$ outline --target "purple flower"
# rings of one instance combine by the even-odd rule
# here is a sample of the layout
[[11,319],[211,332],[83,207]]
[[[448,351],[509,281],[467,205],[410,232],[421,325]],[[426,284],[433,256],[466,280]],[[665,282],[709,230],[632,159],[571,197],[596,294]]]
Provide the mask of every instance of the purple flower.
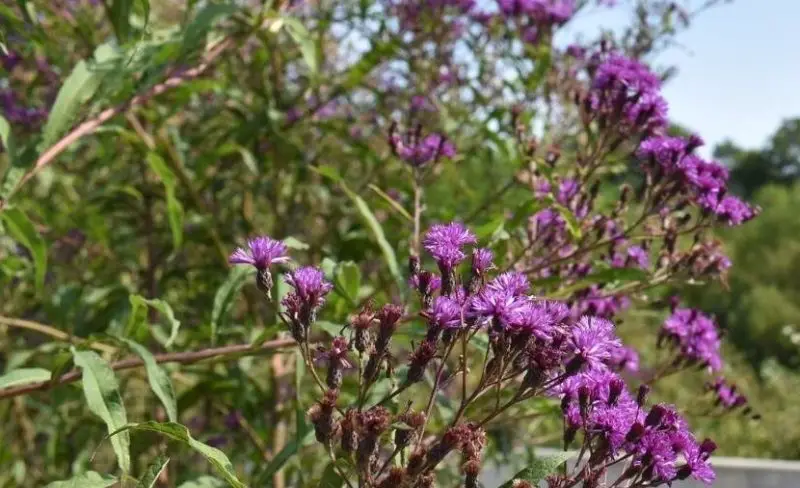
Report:
[[509,327],[513,330],[529,333],[541,340],[548,341],[552,339],[554,325],[555,323],[554,317],[550,313],[550,308],[547,302],[543,301],[538,301],[528,298],[527,303],[513,311],[506,318]]
[[389,141],[393,152],[400,158],[415,167],[421,167],[442,157],[452,159],[456,154],[456,147],[445,136],[435,133],[422,137],[417,133],[411,132],[404,137],[396,133],[391,135]]
[[264,270],[273,264],[286,262],[290,260],[286,253],[286,247],[283,242],[275,240],[266,236],[257,237],[248,241],[248,249],[238,248],[230,255],[229,260],[230,264],[251,264],[259,270]]
[[735,409],[743,406],[747,404],[747,400],[746,396],[738,392],[735,384],[728,384],[723,377],[719,377],[714,382],[709,384],[707,387],[715,393],[715,403],[727,409]]
[[584,367],[588,369],[606,369],[605,363],[609,361],[613,352],[621,346],[621,341],[615,336],[614,326],[610,321],[596,317],[584,316],[572,328],[569,333],[568,343],[572,350],[573,357],[568,368],[579,369]]
[[632,263],[636,266],[643,269],[647,269],[649,266],[649,256],[648,252],[639,246],[632,246],[627,249],[627,253],[628,261]]
[[721,368],[722,364],[720,353],[720,339],[716,324],[712,318],[694,309],[678,309],[664,322],[661,332],[662,336],[672,341],[678,350],[682,358],[690,362],[698,362],[708,367],[713,371]]
[[602,61],[594,73],[589,99],[589,105],[593,111],[610,122],[618,122],[628,129],[646,133],[666,126],[667,105],[660,93],[660,79],[646,66],[635,60],[619,54],[611,54]]
[[468,316],[475,318],[492,319],[500,325],[505,326],[517,320],[529,305],[529,301],[528,297],[511,295],[507,291],[503,290],[494,289],[487,286],[480,292],[470,298],[468,307]]
[[721,220],[725,222],[730,226],[737,226],[755,217],[756,213],[748,204],[736,197],[728,195],[724,197],[716,204],[710,204],[708,209]]
[[425,248],[443,269],[450,270],[459,263],[464,260],[466,256],[462,250],[463,245],[474,244],[477,240],[474,234],[462,224],[458,222],[453,222],[448,224],[437,224],[432,226],[426,234],[423,243]]
[[473,250],[472,259],[472,268],[475,273],[479,275],[483,275],[489,269],[493,268],[493,254],[491,250],[484,248],[477,248]]
[[576,179],[570,178],[565,178],[560,182],[557,197],[557,201],[563,205],[569,205],[570,201],[580,192],[580,184]]
[[461,316],[461,305],[454,299],[447,297],[440,296],[435,299],[432,309],[428,311],[427,315],[430,325],[442,329],[458,328],[462,325]]
[[516,272],[506,272],[497,276],[487,284],[487,288],[490,290],[501,292],[511,296],[520,296],[526,294],[530,286],[526,276],[522,273]]
[[632,372],[639,372],[639,356],[635,349],[622,345],[614,350],[610,353],[610,358],[607,364],[617,371],[626,370]]
[[325,296],[332,290],[333,285],[324,279],[324,274],[320,269],[309,266],[304,266],[285,274],[285,281],[294,288],[294,294],[303,302],[315,308],[324,305],[325,301]]
[[348,357],[350,346],[348,340],[344,337],[338,336],[332,339],[330,348],[327,349],[322,346],[318,346],[317,350],[317,354],[315,359],[327,361],[331,367],[338,368],[351,368],[352,364]]

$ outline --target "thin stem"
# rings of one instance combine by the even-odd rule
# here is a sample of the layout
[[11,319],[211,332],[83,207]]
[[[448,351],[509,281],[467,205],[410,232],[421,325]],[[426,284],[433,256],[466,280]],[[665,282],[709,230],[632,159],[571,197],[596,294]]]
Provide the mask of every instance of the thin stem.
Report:
[[428,422],[430,418],[430,415],[436,394],[437,393],[442,373],[447,360],[455,345],[456,341],[454,339],[447,348],[435,375],[434,382],[425,410],[425,418],[418,437],[420,443],[422,439]]
[[[207,359],[240,354],[255,354],[267,351],[274,351],[296,345],[294,339],[280,339],[262,343],[261,345],[242,344],[177,353],[169,353],[154,355],[155,363],[174,363],[189,364]],[[82,376],[82,371],[77,369],[64,374],[55,381],[46,381],[0,390],[0,399],[10,398],[38,391],[47,390],[55,386],[71,383],[79,380]],[[116,371],[141,367],[145,364],[139,357],[116,361],[109,366]]]
[[467,394],[467,333],[464,331],[462,331],[461,338],[461,346],[462,344],[461,353],[462,386],[461,393],[461,404],[463,404],[466,398]]
[[352,484],[349,479],[337,464],[336,461],[337,459],[332,446],[331,442],[327,443],[329,457],[331,458],[332,465],[334,469],[343,481],[347,484],[348,488],[355,488]]
[[[12,327],[34,331],[54,338],[66,342],[73,343],[75,338],[67,333],[47,325],[32,321],[0,316],[0,324],[6,325]],[[96,342],[92,342],[85,345],[91,348],[101,352],[112,354],[117,352],[117,348]]]
[[376,479],[380,477],[396,456],[401,450],[401,446],[396,446],[392,453],[386,460],[378,472],[376,476]]

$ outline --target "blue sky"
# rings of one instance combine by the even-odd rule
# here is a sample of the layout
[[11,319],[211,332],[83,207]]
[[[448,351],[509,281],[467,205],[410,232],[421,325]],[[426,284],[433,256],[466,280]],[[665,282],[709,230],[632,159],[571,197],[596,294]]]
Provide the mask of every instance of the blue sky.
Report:
[[[670,115],[673,120],[695,131],[706,140],[708,148],[729,137],[739,145],[750,148],[761,147],[783,119],[800,115],[800,35],[796,32],[800,21],[800,0],[735,0],[729,4],[722,4],[701,14],[688,30],[677,36],[682,47],[675,48],[655,59],[658,65],[676,65],[680,72],[664,87],[664,94],[670,105]],[[588,33],[596,31],[599,25],[610,27],[624,25],[628,14],[618,7],[610,11],[585,13],[570,29]]]

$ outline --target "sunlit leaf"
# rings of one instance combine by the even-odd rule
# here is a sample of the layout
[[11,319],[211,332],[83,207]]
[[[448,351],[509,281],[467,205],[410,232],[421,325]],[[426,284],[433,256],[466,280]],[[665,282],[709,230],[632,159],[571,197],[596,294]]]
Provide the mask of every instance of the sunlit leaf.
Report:
[[20,208],[7,208],[0,215],[7,231],[12,238],[27,248],[30,252],[33,259],[35,271],[35,282],[37,290],[41,292],[44,287],[45,278],[47,266],[47,249],[44,241],[26,214]]
[[151,389],[161,402],[165,409],[168,419],[173,422],[177,421],[178,416],[175,392],[171,381],[164,369],[159,366],[152,354],[143,346],[128,338],[116,336],[116,339],[121,341],[136,354],[142,359]]
[[180,442],[205,457],[207,461],[211,463],[222,477],[234,488],[246,488],[246,485],[239,480],[237,476],[234,468],[227,456],[220,450],[198,441],[191,436],[188,429],[184,425],[172,422],[157,423],[153,421],[126,425],[111,434],[111,440],[120,435],[128,434],[128,431],[147,431],[161,434],[173,440]]
[[39,368],[19,368],[11,371],[1,376],[0,377],[0,389],[27,384],[48,381],[51,379],[51,372],[45,369]]
[[[127,417],[114,372],[109,365],[96,353],[92,351],[80,351],[72,347],[71,349],[76,367],[82,370],[82,382],[85,399],[90,410],[104,421],[110,434],[127,424]],[[130,472],[130,439],[127,431],[111,437],[111,442],[117,457],[119,467],[125,472]]]

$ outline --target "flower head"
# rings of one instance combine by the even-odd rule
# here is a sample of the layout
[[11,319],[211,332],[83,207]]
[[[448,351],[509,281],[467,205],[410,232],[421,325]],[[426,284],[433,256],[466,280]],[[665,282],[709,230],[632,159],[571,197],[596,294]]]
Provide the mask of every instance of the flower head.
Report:
[[473,244],[477,242],[475,235],[461,223],[457,222],[453,222],[448,224],[437,224],[432,226],[426,234],[423,243],[425,248],[437,262],[439,266],[449,270],[465,259],[466,256],[462,249],[466,244]]
[[459,328],[462,323],[461,319],[462,311],[461,305],[455,300],[449,297],[441,296],[436,298],[432,307],[427,314],[430,324],[435,327],[443,329]]
[[584,366],[590,369],[605,368],[605,363],[609,361],[613,352],[622,345],[616,336],[613,325],[610,321],[596,317],[584,316],[579,321],[570,331],[568,342],[572,349],[573,357],[570,365],[574,368],[579,368]]
[[483,275],[488,270],[493,267],[493,254],[491,250],[484,248],[477,248],[473,250],[472,259],[472,268],[475,273],[479,275]]
[[676,310],[664,323],[662,327],[662,336],[670,339],[679,351],[683,359],[692,362],[697,362],[707,366],[712,370],[719,370],[722,365],[720,353],[720,339],[716,324],[712,318],[696,310],[683,308]]
[[229,260],[230,264],[250,264],[260,270],[266,269],[273,264],[286,262],[290,260],[286,253],[286,247],[284,243],[265,236],[253,238],[247,242],[248,249],[238,248],[230,255]]
[[324,273],[320,269],[309,266],[305,266],[290,272],[285,275],[285,279],[287,283],[294,288],[294,294],[304,302],[314,307],[318,307],[324,305],[325,301],[325,296],[332,290],[333,285],[324,279]]

